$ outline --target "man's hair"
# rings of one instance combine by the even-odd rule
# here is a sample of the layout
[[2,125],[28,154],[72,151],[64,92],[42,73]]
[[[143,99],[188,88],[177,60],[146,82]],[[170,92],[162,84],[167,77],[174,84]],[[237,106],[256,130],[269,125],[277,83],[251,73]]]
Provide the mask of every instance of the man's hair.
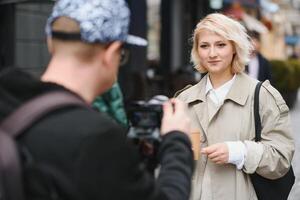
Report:
[[243,71],[245,66],[249,60],[250,53],[253,47],[246,32],[246,28],[237,21],[226,16],[218,13],[208,15],[202,20],[198,23],[194,31],[193,38],[193,47],[191,53],[191,60],[197,70],[201,73],[207,72],[207,69],[203,66],[200,65],[200,59],[198,53],[198,46],[199,36],[201,31],[205,30],[213,32],[231,42],[236,52],[233,58],[232,67],[232,73],[238,73]]
[[[51,53],[55,54],[60,53],[65,53],[71,54],[84,61],[87,61],[93,57],[99,48],[103,48],[105,46],[98,43],[87,43],[82,41],[78,39],[74,39],[74,40],[52,37],[53,52]],[[67,17],[59,17],[59,18],[55,20],[52,24],[52,30],[55,31],[68,34],[69,33],[80,33],[80,28],[77,22],[74,20]]]

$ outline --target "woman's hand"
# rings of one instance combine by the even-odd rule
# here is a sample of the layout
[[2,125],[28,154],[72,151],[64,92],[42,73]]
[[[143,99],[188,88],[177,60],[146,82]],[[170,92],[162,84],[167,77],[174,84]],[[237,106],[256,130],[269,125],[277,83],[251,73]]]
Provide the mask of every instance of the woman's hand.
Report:
[[229,152],[228,147],[226,144],[227,143],[218,143],[214,144],[204,148],[202,148],[201,153],[207,155],[209,159],[213,162],[217,164],[224,164],[228,163],[229,156]]

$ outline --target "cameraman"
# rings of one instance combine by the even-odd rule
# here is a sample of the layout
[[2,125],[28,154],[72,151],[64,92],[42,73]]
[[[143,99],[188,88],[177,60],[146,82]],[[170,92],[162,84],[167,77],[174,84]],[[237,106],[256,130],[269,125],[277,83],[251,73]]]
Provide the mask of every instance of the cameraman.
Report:
[[[126,130],[115,122],[104,113],[99,113],[83,107],[67,107],[52,112],[37,122],[20,137],[20,142],[31,156],[33,161],[41,166],[46,166],[56,172],[57,178],[69,184],[69,190],[58,193],[42,188],[44,179],[39,176],[34,179],[30,176],[26,188],[27,199],[52,199],[53,195],[63,195],[71,191],[77,199],[88,200],[141,200],[152,199],[185,200],[189,198],[193,161],[190,140],[185,133],[189,132],[190,123],[185,114],[183,103],[176,100],[171,100],[163,105],[164,115],[162,121],[161,131],[163,139],[158,152],[158,158],[160,165],[160,173],[156,179],[148,173],[145,167],[140,161],[140,156],[136,147],[130,145],[126,140]],[[129,22],[129,10],[124,0],[58,0],[48,21],[46,26],[48,47],[52,57],[45,72],[39,80],[23,72],[13,69],[2,71],[0,77],[0,120],[26,101],[45,92],[63,90],[77,95],[90,105],[98,95],[103,94],[116,81],[123,43],[138,45],[143,45],[147,43],[142,39],[127,34]],[[67,199],[62,196],[55,199]]]

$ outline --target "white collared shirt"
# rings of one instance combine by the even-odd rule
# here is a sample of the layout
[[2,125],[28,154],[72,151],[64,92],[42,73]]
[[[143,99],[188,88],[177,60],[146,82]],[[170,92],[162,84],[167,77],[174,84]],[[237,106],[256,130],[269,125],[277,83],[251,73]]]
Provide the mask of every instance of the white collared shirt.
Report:
[[232,79],[228,81],[218,88],[216,89],[214,89],[210,80],[209,76],[208,76],[206,85],[206,89],[205,94],[209,96],[212,101],[218,106],[221,106],[224,102],[224,100],[232,85],[236,77],[236,75],[234,75]]
[[[209,77],[207,78],[206,89],[205,93],[218,107],[222,105],[223,105],[225,98],[232,86],[236,78],[235,74],[232,79],[228,81],[218,88],[214,89],[212,85]],[[227,141],[224,143],[226,143],[228,147],[229,153],[228,163],[232,163],[232,164],[236,165],[237,169],[241,170],[244,164],[246,155],[247,155],[247,151],[246,147],[244,143],[240,141]]]

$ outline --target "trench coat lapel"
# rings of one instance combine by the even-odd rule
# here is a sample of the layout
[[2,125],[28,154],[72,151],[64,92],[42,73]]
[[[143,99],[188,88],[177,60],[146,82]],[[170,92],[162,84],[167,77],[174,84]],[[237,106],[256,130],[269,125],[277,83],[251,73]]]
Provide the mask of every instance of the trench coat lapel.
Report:
[[187,103],[191,106],[192,106],[196,114],[199,121],[200,125],[204,132],[207,132],[208,124],[208,120],[207,116],[208,112],[207,111],[207,107],[205,103],[206,101],[205,87],[207,78],[207,75],[203,77],[199,83],[195,85],[195,86],[189,94],[190,94],[187,100]]
[[199,118],[200,125],[202,128],[205,134],[206,134],[208,127],[209,122],[207,117],[205,116],[208,115],[207,107],[204,102],[201,102],[199,103],[194,106],[195,112],[197,116],[198,120]]
[[[212,115],[211,119],[208,119],[208,114],[207,101],[205,92],[207,77],[207,75],[203,77],[199,83],[194,86],[196,87],[190,88],[190,89],[188,97],[186,101],[190,106],[192,106],[196,114],[199,121],[201,127],[206,134],[210,122],[215,116],[219,110],[223,105],[218,109],[216,110],[215,114]],[[249,95],[248,91],[250,86],[249,85],[242,76],[246,76],[246,75],[242,73],[238,73],[240,74],[237,74],[236,79],[228,93],[224,101],[226,101],[230,100],[242,106],[245,105]]]
[[[194,104],[193,106],[198,119],[199,119],[200,124],[206,134],[210,122],[214,119],[215,116],[223,105],[215,111],[215,112],[209,120],[207,116],[208,112],[207,102],[205,91],[206,84],[207,78],[207,74],[197,85],[188,100],[188,103]],[[250,87],[245,78],[241,77],[246,75],[242,73],[238,73],[240,74],[237,74],[236,79],[233,84],[231,88],[226,96],[224,101],[226,101],[230,100],[242,106],[244,106],[245,105],[249,95],[248,90],[249,92],[249,87]]]
[[[242,76],[246,76],[242,73],[238,73],[240,74],[236,74],[236,78],[224,100],[224,102],[230,100],[242,106],[245,105],[249,95],[248,91],[249,85],[245,79],[246,78],[242,78]],[[223,106],[223,104],[216,109],[214,111],[208,120],[208,125],[214,118]],[[207,113],[207,110],[206,111]]]
[[243,76],[247,76],[243,73],[240,73],[236,75],[236,79],[232,85],[232,86],[227,95],[226,96],[224,101],[229,100],[231,100],[240,105],[243,106],[245,105],[249,95],[249,90],[250,84],[248,83],[246,78],[243,78]]

